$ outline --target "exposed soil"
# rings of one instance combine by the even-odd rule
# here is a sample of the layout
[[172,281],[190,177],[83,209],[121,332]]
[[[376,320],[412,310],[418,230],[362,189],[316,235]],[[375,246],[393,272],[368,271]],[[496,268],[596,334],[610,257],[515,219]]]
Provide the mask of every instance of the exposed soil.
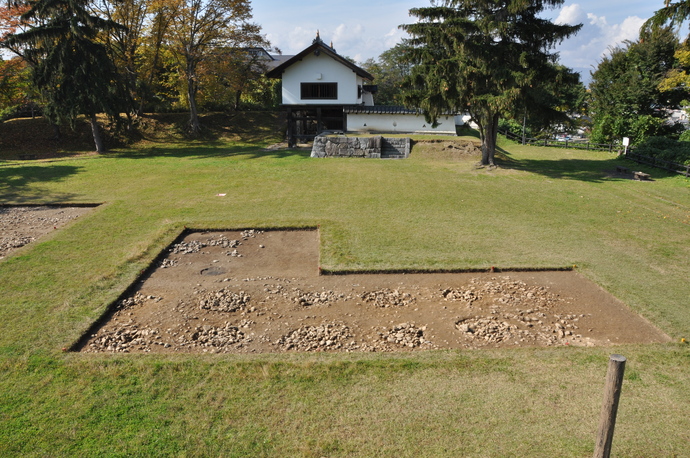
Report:
[[[297,351],[406,351],[427,349],[573,345],[580,346],[662,342],[670,339],[609,294],[575,272],[454,273],[319,275],[318,231],[254,231],[239,232],[193,232],[167,251],[152,273],[135,285],[132,295],[115,304],[101,327],[85,339],[79,349],[85,352],[178,352],[249,353]],[[87,207],[45,207],[0,207],[0,259],[91,210]]]
[[314,231],[245,231],[241,232],[202,232],[189,234],[183,241],[172,246],[152,273],[138,283],[132,295],[116,303],[103,325],[81,344],[79,350],[86,352],[245,353],[311,351],[408,351],[429,349],[537,346],[588,346],[669,341],[667,337],[606,292],[575,272],[542,272],[318,275],[318,233]]
[[91,210],[91,207],[76,207],[36,206],[30,207],[0,206],[0,261],[14,251],[57,229]]

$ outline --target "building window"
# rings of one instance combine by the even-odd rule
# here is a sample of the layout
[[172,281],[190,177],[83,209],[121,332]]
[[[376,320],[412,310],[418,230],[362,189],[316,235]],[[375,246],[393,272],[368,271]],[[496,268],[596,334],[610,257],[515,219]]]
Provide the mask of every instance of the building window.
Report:
[[338,97],[338,83],[301,83],[301,99],[306,100],[321,99],[336,100]]

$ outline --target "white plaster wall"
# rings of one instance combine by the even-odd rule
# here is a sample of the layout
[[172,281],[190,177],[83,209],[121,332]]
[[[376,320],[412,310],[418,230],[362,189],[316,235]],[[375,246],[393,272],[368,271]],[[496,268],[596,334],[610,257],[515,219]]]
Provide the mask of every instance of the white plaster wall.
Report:
[[456,134],[455,121],[455,116],[446,116],[438,119],[438,127],[432,128],[430,123],[427,123],[422,115],[406,114],[347,114],[347,128],[349,132],[377,132],[400,133],[422,133],[426,132],[433,133]]
[[[338,62],[331,57],[322,52],[318,57],[313,54],[306,55],[303,60],[288,67],[282,75],[282,103],[288,105],[359,104],[363,101],[358,96],[358,85],[362,85],[362,78],[349,68]],[[338,82],[338,100],[300,100],[300,86],[301,82],[326,83]]]

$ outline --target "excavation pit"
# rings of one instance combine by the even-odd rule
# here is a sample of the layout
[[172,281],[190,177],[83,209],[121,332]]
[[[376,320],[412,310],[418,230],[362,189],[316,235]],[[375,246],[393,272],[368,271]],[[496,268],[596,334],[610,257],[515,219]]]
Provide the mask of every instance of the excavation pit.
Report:
[[87,213],[98,204],[87,204],[78,206],[70,205],[0,205],[0,261],[21,248],[60,228],[70,222]]
[[318,275],[318,231],[253,231],[193,232],[168,248],[151,271],[141,278],[74,349],[84,352],[143,353],[265,353],[288,352],[382,352],[509,347],[562,346],[604,346],[617,344],[666,342],[669,338],[602,289],[574,271],[454,273],[413,273]]

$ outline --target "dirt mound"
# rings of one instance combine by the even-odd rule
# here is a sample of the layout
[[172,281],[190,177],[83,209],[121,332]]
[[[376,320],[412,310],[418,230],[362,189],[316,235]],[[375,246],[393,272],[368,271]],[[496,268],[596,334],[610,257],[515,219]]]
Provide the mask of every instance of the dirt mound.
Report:
[[480,142],[459,139],[455,140],[423,140],[415,141],[413,145],[412,152],[415,156],[429,157],[429,158],[449,160],[465,160],[469,158],[481,157],[481,146]]

